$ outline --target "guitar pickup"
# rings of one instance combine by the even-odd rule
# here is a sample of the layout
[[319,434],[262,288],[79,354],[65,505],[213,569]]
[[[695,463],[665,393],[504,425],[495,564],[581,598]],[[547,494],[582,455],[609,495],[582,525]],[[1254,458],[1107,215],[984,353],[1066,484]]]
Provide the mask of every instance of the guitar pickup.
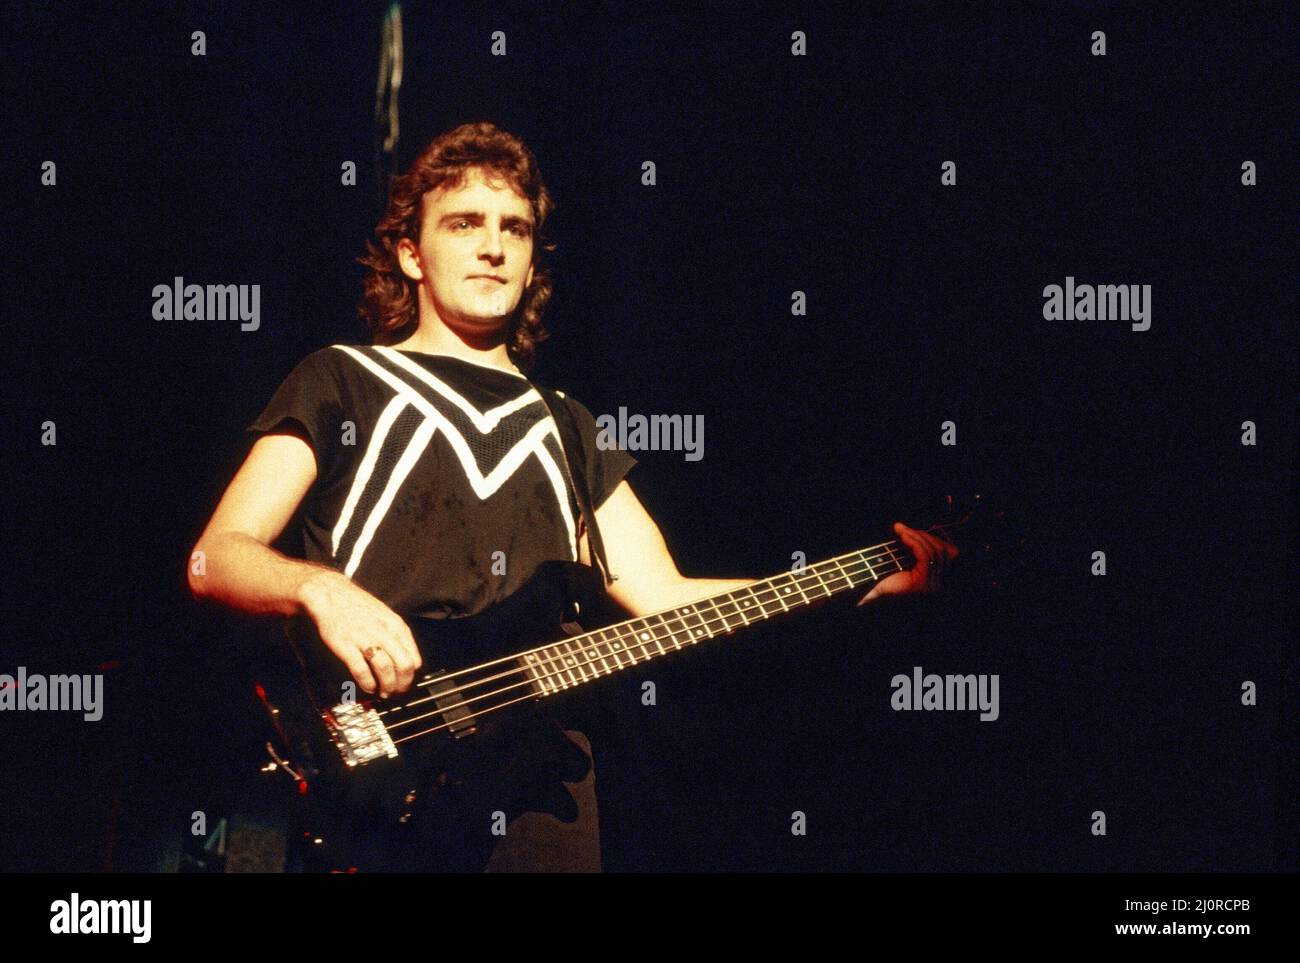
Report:
[[463,688],[455,686],[450,679],[442,676],[427,683],[428,690],[446,723],[447,729],[451,736],[458,739],[471,734],[477,730],[474,713],[466,707],[467,699]]

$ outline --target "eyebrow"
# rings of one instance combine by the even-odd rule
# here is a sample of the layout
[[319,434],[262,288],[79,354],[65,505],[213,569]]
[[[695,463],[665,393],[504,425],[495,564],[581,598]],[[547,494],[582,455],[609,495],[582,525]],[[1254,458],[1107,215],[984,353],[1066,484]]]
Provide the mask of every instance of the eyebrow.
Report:
[[[459,211],[446,214],[440,220],[439,224],[444,224],[449,221],[463,219],[481,221],[486,218],[482,211]],[[522,225],[532,229],[533,225],[531,219],[513,215],[509,215],[502,218],[502,223],[507,226]]]

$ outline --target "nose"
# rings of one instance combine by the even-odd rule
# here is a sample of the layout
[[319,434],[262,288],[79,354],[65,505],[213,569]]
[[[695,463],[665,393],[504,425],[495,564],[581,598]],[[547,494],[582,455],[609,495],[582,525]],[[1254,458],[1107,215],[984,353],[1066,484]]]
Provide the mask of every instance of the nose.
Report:
[[484,258],[490,261],[495,265],[499,265],[504,259],[504,253],[500,229],[488,226],[484,232],[482,244],[478,253],[480,258]]

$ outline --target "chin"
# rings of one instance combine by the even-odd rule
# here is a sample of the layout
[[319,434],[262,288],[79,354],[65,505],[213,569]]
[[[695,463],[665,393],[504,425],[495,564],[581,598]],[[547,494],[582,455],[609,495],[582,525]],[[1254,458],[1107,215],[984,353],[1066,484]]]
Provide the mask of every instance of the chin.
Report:
[[480,318],[471,317],[460,319],[453,329],[464,336],[472,336],[478,338],[503,337],[509,332],[509,316],[504,317]]

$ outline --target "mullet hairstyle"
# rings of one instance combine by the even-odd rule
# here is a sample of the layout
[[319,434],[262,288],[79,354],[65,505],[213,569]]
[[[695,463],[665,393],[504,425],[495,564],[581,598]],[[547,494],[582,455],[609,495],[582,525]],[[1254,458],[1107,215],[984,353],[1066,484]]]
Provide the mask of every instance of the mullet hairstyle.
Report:
[[552,276],[540,262],[541,251],[553,251],[556,245],[544,237],[541,230],[555,205],[543,181],[534,154],[520,139],[489,122],[462,124],[439,135],[423,150],[403,175],[393,178],[385,213],[375,228],[375,238],[366,240],[367,254],[355,260],[368,268],[362,281],[364,294],[357,311],[366,322],[375,345],[392,345],[415,332],[418,322],[417,283],[402,273],[397,254],[397,245],[404,236],[418,245],[422,224],[422,199],[429,190],[461,187],[470,168],[480,168],[488,181],[503,180],[529,201],[534,218],[533,281],[524,291],[513,316],[506,348],[513,363],[525,372],[533,366],[538,343],[550,337],[543,325],[543,315],[553,293]]

